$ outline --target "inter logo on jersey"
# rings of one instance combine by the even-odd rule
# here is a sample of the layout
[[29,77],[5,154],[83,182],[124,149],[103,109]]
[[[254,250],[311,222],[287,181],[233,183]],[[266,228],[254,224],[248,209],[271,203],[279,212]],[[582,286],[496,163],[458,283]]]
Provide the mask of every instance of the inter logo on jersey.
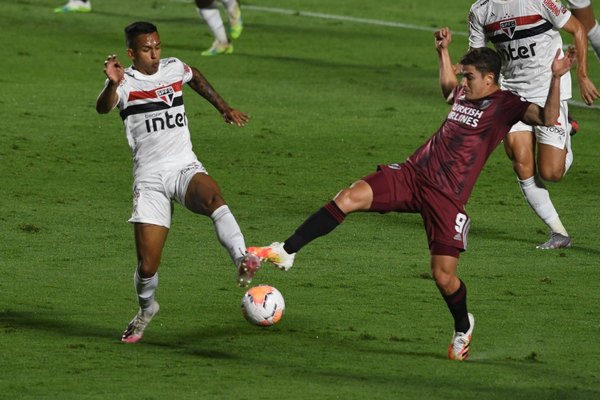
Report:
[[509,20],[500,22],[500,27],[502,31],[503,32],[510,38],[512,39],[517,25],[515,19],[511,19],[513,20]]
[[174,90],[171,86],[167,86],[167,87],[162,88],[155,91],[157,97],[163,101],[165,103],[170,106],[172,106],[174,97]]

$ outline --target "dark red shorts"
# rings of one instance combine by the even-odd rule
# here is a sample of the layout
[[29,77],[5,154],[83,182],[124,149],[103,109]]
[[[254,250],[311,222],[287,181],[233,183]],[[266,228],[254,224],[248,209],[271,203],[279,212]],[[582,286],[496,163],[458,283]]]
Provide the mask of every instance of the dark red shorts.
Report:
[[420,213],[422,216],[430,250],[432,254],[458,256],[459,252],[466,250],[468,232],[470,225],[470,220],[464,209],[464,205],[419,179],[411,165],[407,164],[378,165],[378,170],[374,173],[363,178],[373,190],[373,200],[370,210],[381,213],[396,212]]

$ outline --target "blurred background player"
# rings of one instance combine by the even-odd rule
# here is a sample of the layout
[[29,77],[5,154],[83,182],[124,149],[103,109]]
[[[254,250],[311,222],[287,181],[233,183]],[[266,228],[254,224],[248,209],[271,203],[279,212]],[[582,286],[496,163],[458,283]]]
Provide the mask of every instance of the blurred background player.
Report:
[[238,39],[241,35],[243,28],[243,24],[240,7],[237,0],[220,0],[224,7],[229,19],[229,35],[227,32],[219,9],[217,5],[217,0],[195,0],[199,15],[204,19],[212,33],[214,38],[214,42],[210,48],[202,52],[201,55],[206,56],[210,56],[230,54],[233,52],[233,46],[231,40]]
[[246,114],[229,106],[214,89],[198,69],[189,66],[176,58],[161,58],[161,42],[156,27],[148,22],[137,22],[125,27],[128,55],[133,65],[125,70],[115,55],[109,56],[104,63],[105,85],[97,100],[96,111],[105,115],[118,106],[134,161],[133,209],[129,222],[133,224],[137,258],[137,267],[134,274],[134,286],[138,297],[139,311],[128,325],[121,338],[122,342],[135,343],[142,339],[145,328],[159,310],[159,306],[155,299],[155,291],[158,285],[158,268],[170,228],[174,200],[190,211],[211,218],[219,241],[228,252],[238,271],[238,285],[246,287],[261,264],[256,257],[246,253],[244,238],[239,226],[224,199],[217,183],[208,173],[193,151],[183,99],[183,84],[188,85],[217,109],[227,123],[243,127],[249,119]]
[[[503,89],[513,91],[532,102],[543,106],[548,90],[553,54],[564,46],[559,30],[564,30],[573,36],[577,53],[577,76],[582,98],[588,106],[600,95],[587,74],[587,38],[582,24],[557,0],[519,0],[497,1],[479,0],[472,5],[469,16],[469,48],[483,48],[491,41],[503,60],[501,85]],[[522,122],[515,124],[504,141],[505,151],[513,163],[523,195],[538,216],[550,228],[550,239],[538,246],[539,250],[571,247],[571,238],[563,225],[542,179],[555,182],[561,180],[573,161],[571,146],[571,126],[569,122],[567,100],[571,98],[571,73],[566,73],[561,80],[561,109],[560,116],[555,126],[549,127],[528,125]]]
[[600,26],[595,16],[593,8],[590,0],[568,0],[568,4],[571,12],[581,23],[587,33],[588,40],[595,53],[597,58],[600,60]]
[[53,9],[55,13],[86,13],[91,12],[91,2],[88,0],[69,0],[64,6]]

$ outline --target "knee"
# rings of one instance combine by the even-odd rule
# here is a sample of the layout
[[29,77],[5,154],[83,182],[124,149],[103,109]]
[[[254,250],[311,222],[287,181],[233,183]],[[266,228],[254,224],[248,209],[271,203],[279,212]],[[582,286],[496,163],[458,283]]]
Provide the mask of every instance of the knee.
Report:
[[352,190],[349,188],[345,188],[340,191],[337,195],[335,199],[336,203],[341,207],[344,206],[348,206],[352,205],[354,201],[353,199]]
[[347,188],[342,190],[337,194],[335,198],[335,202],[340,209],[346,214],[350,213],[359,209],[360,209],[360,200],[355,192],[352,188]]
[[206,189],[200,193],[195,192],[189,194],[186,200],[186,207],[192,211],[199,214],[206,215],[210,215],[218,208],[226,203],[219,192],[215,190],[207,190]]
[[549,174],[547,173],[540,173],[541,178],[546,181],[553,182],[558,182],[562,179],[563,175],[563,173],[558,173],[554,172]]
[[451,279],[450,280],[450,275],[439,271],[432,271],[432,276],[435,282],[437,287],[441,290],[442,290],[448,287],[450,283]]
[[211,213],[221,206],[225,204],[225,202],[220,193],[215,191],[210,193],[206,196],[203,196],[199,199],[202,207],[209,213]]
[[452,294],[455,290],[456,282],[458,278],[453,274],[448,273],[440,270],[432,269],[432,276],[434,280],[437,287],[442,294],[447,295]]
[[158,269],[160,261],[160,257],[153,257],[148,256],[144,257],[138,257],[138,267],[137,265],[138,274],[143,278],[149,278],[155,275]]
[[546,181],[553,182],[559,182],[562,178],[564,176],[565,170],[564,168],[545,169],[541,168],[539,171],[539,174],[542,179]]
[[334,199],[335,202],[342,211],[347,214],[357,211],[365,211],[370,208],[372,201],[373,195],[371,187],[365,181],[359,180],[350,187],[342,190],[338,193]]
[[514,158],[513,163],[513,169],[519,179],[525,179],[529,178],[534,175],[535,171],[535,170],[532,164],[528,162],[522,161]]

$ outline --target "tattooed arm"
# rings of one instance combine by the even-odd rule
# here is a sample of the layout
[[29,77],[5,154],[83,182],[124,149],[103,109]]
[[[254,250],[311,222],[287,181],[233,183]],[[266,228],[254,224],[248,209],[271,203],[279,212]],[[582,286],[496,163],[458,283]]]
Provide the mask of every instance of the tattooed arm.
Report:
[[194,67],[190,67],[193,74],[192,80],[188,82],[190,87],[213,105],[222,115],[226,123],[235,124],[238,126],[243,126],[249,121],[249,116],[238,110],[231,108],[228,104],[216,91],[198,69]]

